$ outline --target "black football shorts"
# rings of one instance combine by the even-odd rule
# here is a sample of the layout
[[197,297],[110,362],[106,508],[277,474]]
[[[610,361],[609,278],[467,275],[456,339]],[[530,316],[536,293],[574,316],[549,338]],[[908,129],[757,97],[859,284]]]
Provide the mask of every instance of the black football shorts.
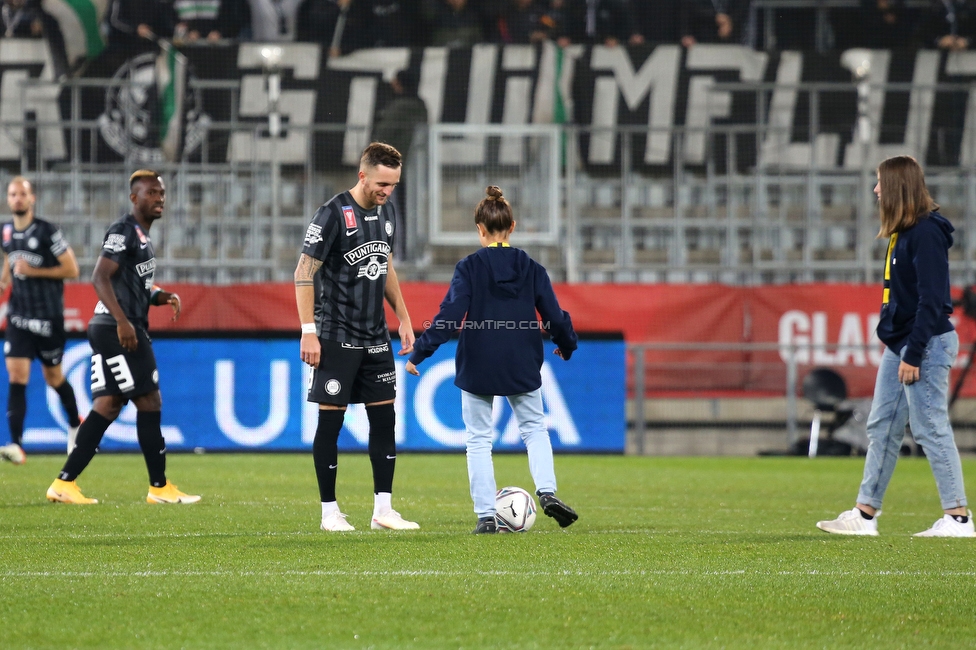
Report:
[[33,327],[26,329],[14,325],[9,318],[5,334],[4,353],[6,358],[23,358],[30,359],[39,358],[42,364],[49,367],[58,366],[62,361],[66,338],[62,321],[43,321],[23,319],[19,322],[29,325],[42,324],[44,327]]
[[122,347],[118,339],[117,326],[109,324],[89,325],[88,336],[92,349],[91,366],[91,390],[92,398],[108,395],[122,395],[126,400],[151,393],[158,389],[158,371],[151,341],[146,331],[139,327],[135,327],[138,345],[135,351],[129,352]]
[[396,370],[390,342],[369,346],[357,346],[320,339],[322,348],[319,367],[313,371],[307,399],[311,402],[342,406],[359,403],[368,404],[395,399],[396,383]]

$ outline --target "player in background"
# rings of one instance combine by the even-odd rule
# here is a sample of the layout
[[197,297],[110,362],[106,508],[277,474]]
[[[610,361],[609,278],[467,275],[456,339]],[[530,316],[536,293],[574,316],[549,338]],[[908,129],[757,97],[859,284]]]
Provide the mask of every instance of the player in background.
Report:
[[495,396],[507,396],[528,454],[529,466],[543,512],[566,528],[578,519],[577,513],[555,496],[556,482],[551,443],[545,421],[541,389],[541,370],[544,354],[536,311],[556,344],[555,354],[567,362],[578,346],[570,315],[559,307],[546,270],[523,251],[510,246],[509,237],[516,227],[511,207],[497,186],[489,186],[474,215],[482,248],[457,263],[449,290],[432,324],[415,343],[406,371],[419,376],[416,366],[434,353],[456,330],[461,329],[456,355],[456,384],[461,390],[462,415],[466,432],[466,449],[470,491],[478,521],[474,534],[497,533],[495,514],[496,486],[491,455],[493,434],[492,408]]
[[369,422],[368,450],[374,481],[374,504],[371,529],[418,530],[419,524],[405,520],[392,507],[392,491],[396,457],[394,403],[396,387],[396,372],[384,307],[384,298],[392,307],[400,322],[401,356],[413,350],[414,334],[407,309],[402,296],[391,256],[397,213],[389,197],[400,180],[401,155],[393,146],[373,142],[363,152],[356,186],[335,196],[317,210],[308,227],[295,275],[296,298],[301,325],[300,356],[313,370],[307,401],[319,403],[319,417],[313,445],[313,459],[322,507],[321,530],[341,532],[355,530],[338,507],[335,491],[338,462],[337,442],[348,403],[364,403]]
[[12,285],[7,314],[6,338],[4,348],[9,384],[7,418],[11,440],[10,444],[0,447],[0,458],[22,465],[27,459],[21,445],[27,407],[26,394],[33,358],[40,358],[45,381],[59,396],[68,420],[68,449],[70,453],[80,423],[74,390],[63,374],[61,364],[66,340],[64,326],[64,280],[78,278],[79,270],[74,253],[57,226],[34,215],[35,196],[29,179],[17,176],[7,186],[7,201],[14,219],[2,225],[2,250],[6,257],[0,277],[0,296]]
[[88,337],[92,348],[91,385],[93,407],[79,429],[76,446],[47,492],[48,501],[75,504],[94,504],[98,500],[85,497],[75,482],[91,461],[106,430],[130,399],[137,408],[137,436],[149,474],[148,503],[196,503],[201,497],[180,492],[166,477],[165,442],[161,432],[161,399],[157,366],[148,332],[149,305],[171,305],[174,321],[180,315],[181,303],[177,294],[164,291],[154,285],[156,261],[149,233],[152,224],[162,216],[165,200],[165,186],[158,174],[150,170],[138,170],[130,176],[130,199],[133,210],[109,226],[91,279],[99,299],[88,327]]

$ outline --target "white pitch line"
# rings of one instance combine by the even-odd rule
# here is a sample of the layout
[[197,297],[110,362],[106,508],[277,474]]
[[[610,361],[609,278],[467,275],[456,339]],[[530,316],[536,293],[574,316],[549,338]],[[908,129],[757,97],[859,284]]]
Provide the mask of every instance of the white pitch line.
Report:
[[[227,538],[298,537],[313,537],[330,538],[314,527],[303,531],[199,532],[167,533],[64,533],[38,534],[34,531],[22,535],[10,534],[0,534],[0,540],[28,540],[32,542],[43,540],[132,539]],[[773,530],[723,530],[719,529],[690,531],[685,529],[616,529],[588,530],[578,527],[567,531],[556,529],[543,530],[533,529],[531,535],[589,535],[593,536],[612,535],[637,535],[653,537],[739,536],[806,534],[810,541],[833,539],[841,541],[837,536],[830,537],[813,528]],[[454,529],[450,530],[422,530],[403,533],[410,536],[468,536],[469,530]],[[370,536],[380,538],[394,534],[389,531],[360,530],[350,533],[344,533],[343,537]],[[911,536],[911,530],[901,533],[887,533],[883,536],[897,538]],[[855,537],[846,537],[850,541],[854,541]]]
[[282,571],[67,571],[16,571],[0,572],[0,579],[13,578],[121,578],[192,577],[365,577],[495,577],[525,576],[544,577],[661,577],[705,576],[760,577],[793,576],[828,577],[846,576],[865,577],[976,577],[976,571],[764,571],[738,570],[708,571],[673,570],[607,571],[508,571],[504,570],[484,571],[473,570],[457,571],[428,570],[362,571],[335,570],[286,570]]

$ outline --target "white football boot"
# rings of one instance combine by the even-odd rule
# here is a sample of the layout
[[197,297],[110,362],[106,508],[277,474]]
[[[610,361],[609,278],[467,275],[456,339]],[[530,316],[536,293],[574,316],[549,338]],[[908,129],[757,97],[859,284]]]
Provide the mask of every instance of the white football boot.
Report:
[[390,510],[382,515],[374,515],[371,522],[371,528],[375,530],[385,529],[394,530],[415,530],[420,528],[419,523],[404,520],[400,514],[394,510]]
[[325,531],[336,532],[347,532],[356,530],[353,526],[346,521],[346,515],[336,510],[323,518],[321,522],[321,529]]
[[3,446],[0,446],[0,460],[6,460],[11,462],[16,465],[23,465],[26,461],[26,454],[20,446],[14,443]]

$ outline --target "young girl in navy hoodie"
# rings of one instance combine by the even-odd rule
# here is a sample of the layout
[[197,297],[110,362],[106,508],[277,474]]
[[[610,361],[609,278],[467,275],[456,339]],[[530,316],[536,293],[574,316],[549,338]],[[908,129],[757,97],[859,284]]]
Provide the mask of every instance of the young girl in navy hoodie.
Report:
[[875,193],[878,197],[881,226],[878,237],[888,239],[878,337],[886,345],[878,370],[871,410],[867,421],[868,447],[862,481],[854,507],[834,520],[819,521],[817,527],[829,533],[849,535],[878,535],[877,522],[883,498],[895,468],[907,423],[911,425],[912,436],[923,447],[934,476],[945,515],[916,537],[974,537],[974,525],[967,507],[961,464],[948,414],[949,371],[958,354],[959,339],[949,317],[952,312],[947,252],[953,242],[953,226],[937,212],[939,206],[929,197],[922,169],[912,156],[897,156],[884,160],[878,167]]
[[556,486],[552,450],[543,410],[540,374],[544,353],[536,311],[542,316],[542,324],[558,347],[553,353],[567,361],[578,346],[570,315],[560,308],[545,269],[521,250],[510,246],[508,239],[516,226],[511,207],[497,186],[490,186],[474,214],[482,248],[457,263],[449,290],[429,328],[418,338],[405,370],[419,376],[416,366],[435,352],[456,330],[461,330],[456,353],[456,384],[462,391],[462,415],[466,431],[466,451],[471,495],[479,522],[473,533],[495,533],[495,482],[492,461],[492,407],[495,395],[507,397],[528,452],[529,466],[543,512],[565,528],[578,519],[577,513],[555,496]]

